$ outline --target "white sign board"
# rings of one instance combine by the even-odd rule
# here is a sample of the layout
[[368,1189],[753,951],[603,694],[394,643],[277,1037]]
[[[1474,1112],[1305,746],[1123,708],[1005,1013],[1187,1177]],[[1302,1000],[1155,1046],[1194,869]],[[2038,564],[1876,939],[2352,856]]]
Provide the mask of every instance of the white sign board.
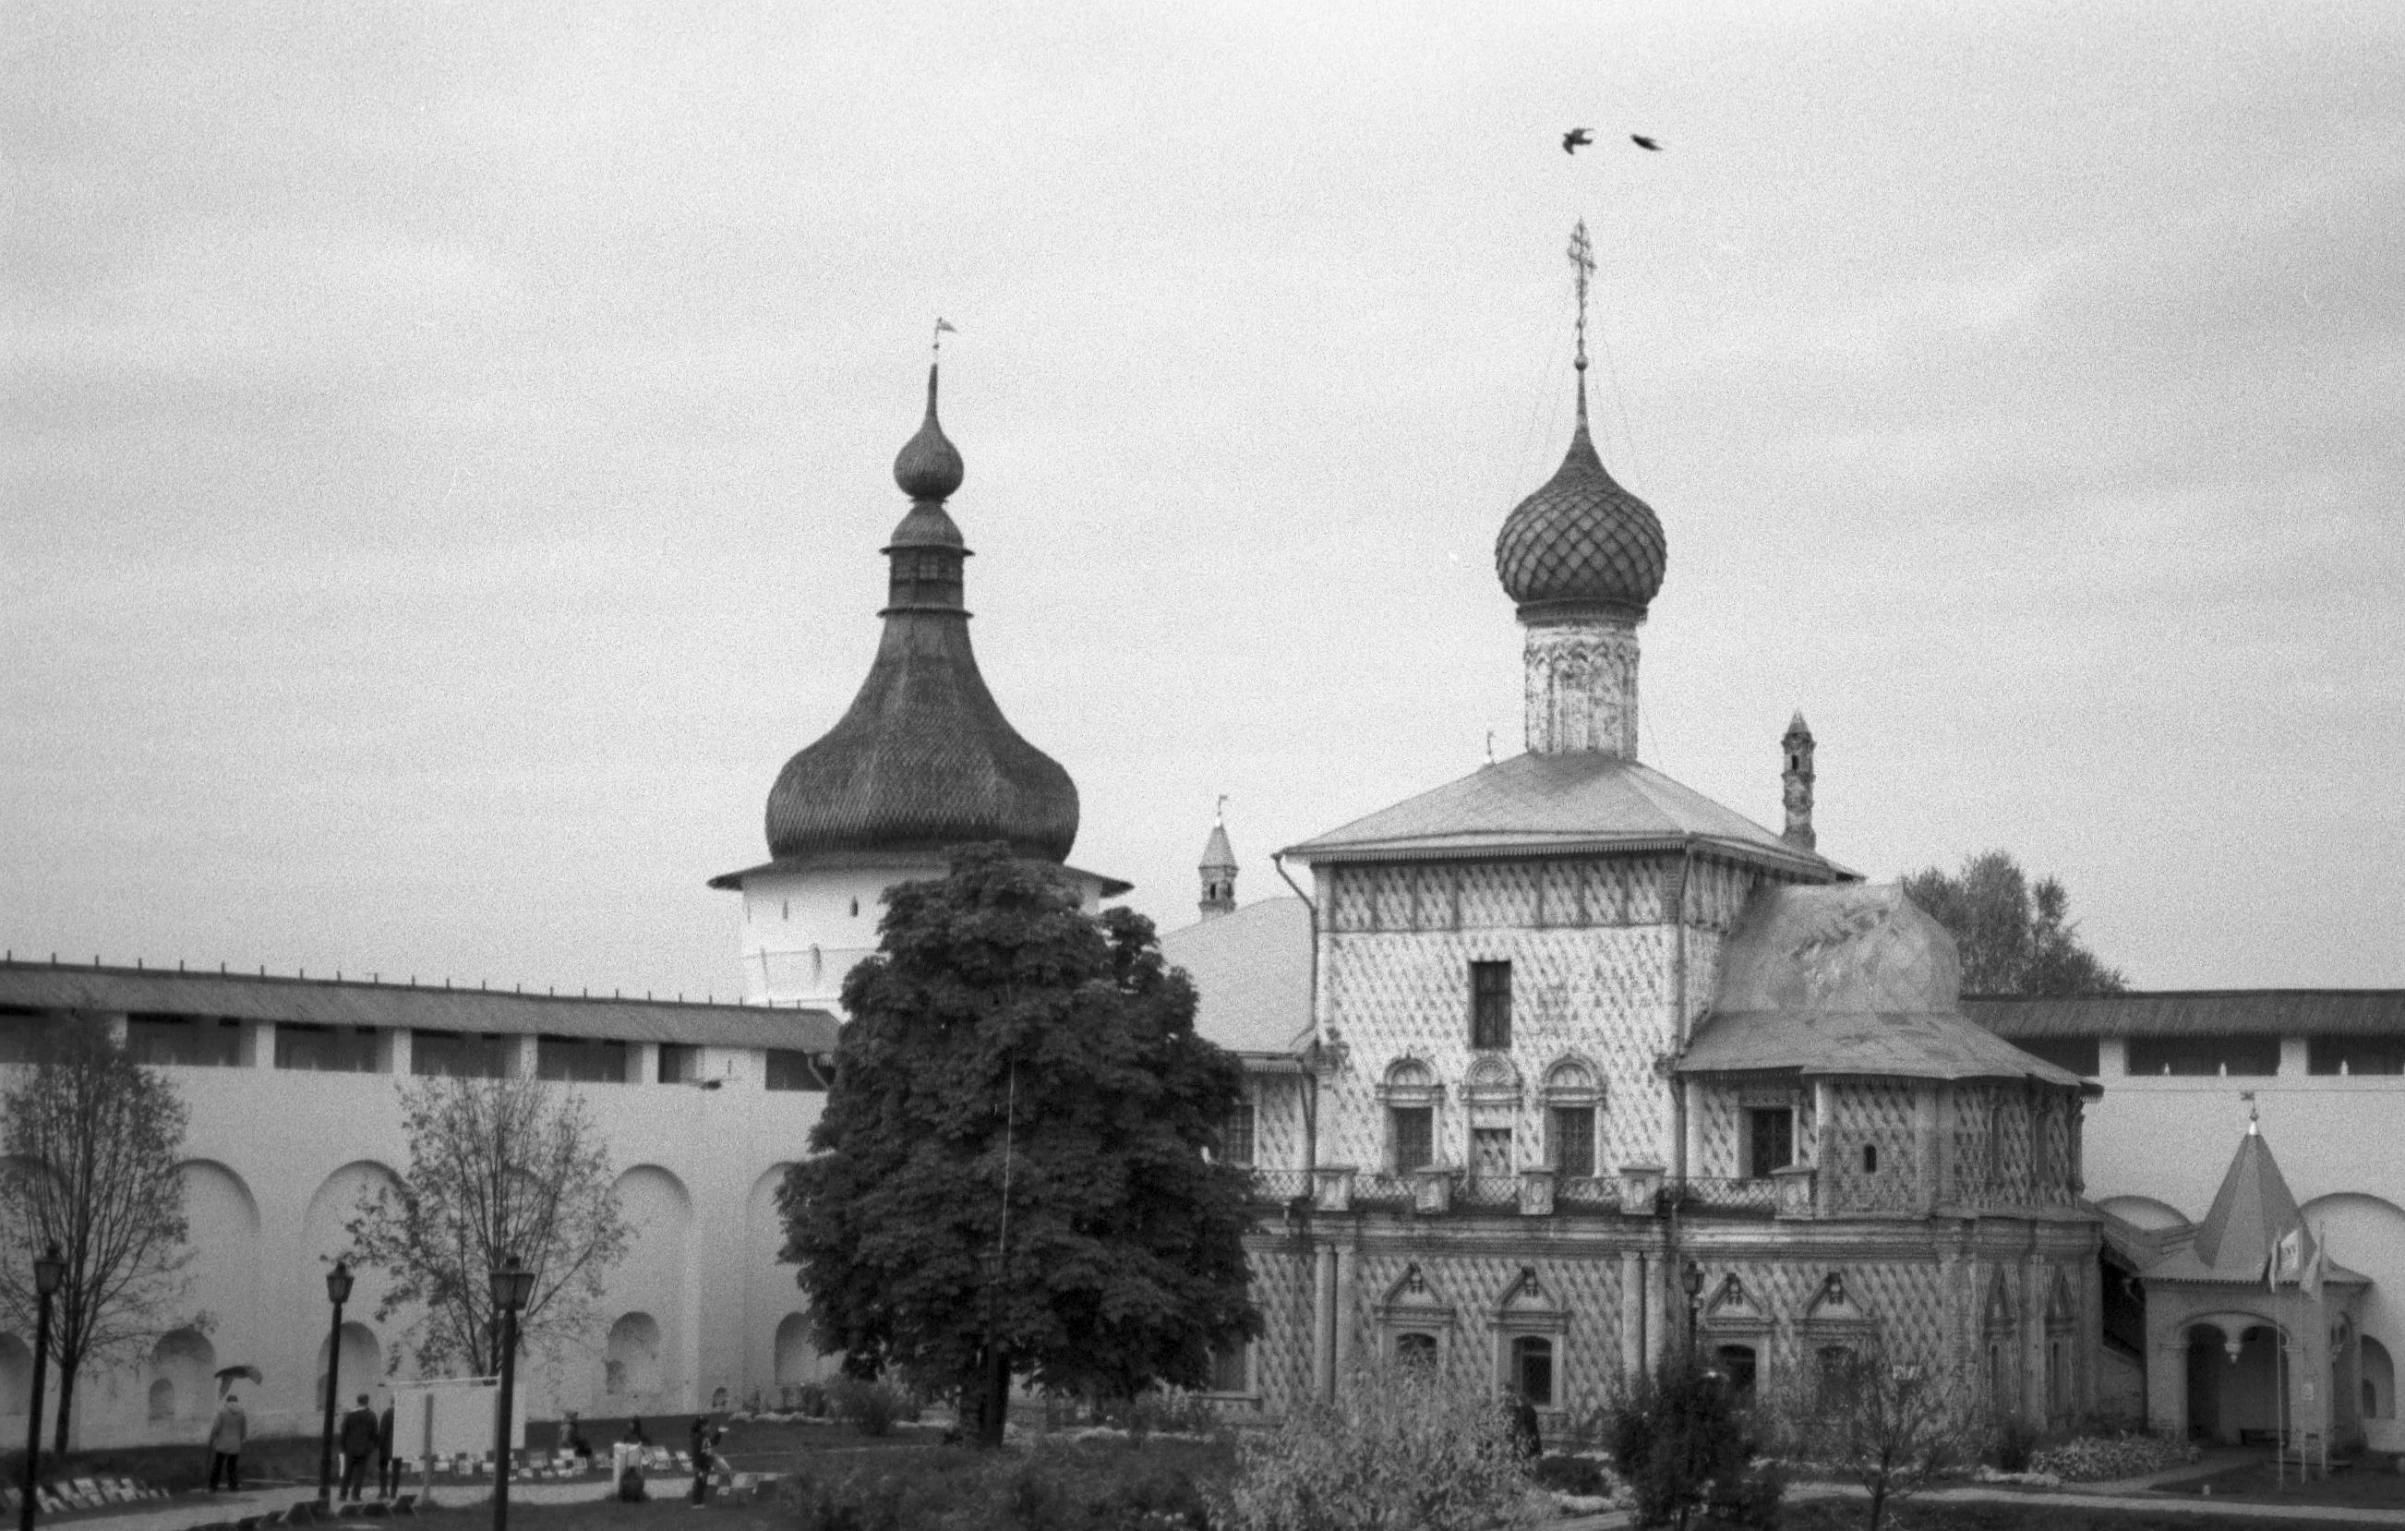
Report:
[[[469,1455],[481,1459],[494,1449],[498,1378],[392,1381],[395,1419],[395,1455],[403,1460],[419,1460],[430,1453],[439,1456]],[[513,1399],[513,1418],[509,1445],[514,1451],[524,1444],[527,1400],[523,1389]]]

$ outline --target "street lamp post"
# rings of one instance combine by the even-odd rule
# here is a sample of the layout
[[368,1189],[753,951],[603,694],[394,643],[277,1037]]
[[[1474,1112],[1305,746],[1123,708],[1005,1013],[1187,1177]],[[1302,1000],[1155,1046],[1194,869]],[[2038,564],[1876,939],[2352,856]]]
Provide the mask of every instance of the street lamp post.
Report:
[[351,1294],[354,1281],[345,1260],[338,1259],[326,1279],[326,1290],[333,1310],[328,1345],[328,1370],[326,1375],[322,1413],[320,1475],[317,1498],[321,1505],[330,1504],[332,1495],[333,1437],[336,1403],[339,1387],[340,1342],[344,1306]]
[[535,1272],[525,1269],[515,1254],[491,1272],[491,1295],[500,1326],[501,1354],[495,1430],[495,1478],[493,1502],[493,1531],[506,1531],[513,1433],[514,1358],[518,1343],[517,1316],[531,1298]]
[[28,1442],[23,1472],[20,1531],[33,1531],[36,1516],[38,1461],[40,1452],[43,1409],[44,1376],[52,1298],[63,1281],[65,1262],[58,1244],[53,1240],[34,1262],[37,1297],[37,1323],[29,1404]]
[[1704,1274],[1698,1262],[1689,1259],[1682,1270],[1681,1285],[1687,1299],[1687,1349],[1690,1359],[1694,1357],[1701,1293],[1704,1282]]

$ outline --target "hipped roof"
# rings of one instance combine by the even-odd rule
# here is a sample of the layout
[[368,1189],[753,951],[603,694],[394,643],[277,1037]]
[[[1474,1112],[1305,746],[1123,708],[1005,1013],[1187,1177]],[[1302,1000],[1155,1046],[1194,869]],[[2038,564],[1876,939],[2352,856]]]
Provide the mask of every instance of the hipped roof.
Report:
[[1671,850],[1690,845],[1752,863],[1830,880],[1854,875],[1639,762],[1593,751],[1552,754],[1527,753],[1493,765],[1303,842],[1284,853],[1308,863]]
[[1169,933],[1160,938],[1164,959],[1187,972],[1198,993],[1197,1031],[1215,1044],[1255,1061],[1293,1057],[1308,1041],[1312,1025],[1310,983],[1313,935],[1309,909],[1299,897],[1265,900]]
[[[2304,1224],[2300,1209],[2265,1139],[2252,1126],[2241,1142],[2206,1217],[2191,1228],[2164,1231],[2141,1243],[2132,1240],[2122,1253],[2142,1259],[2149,1245],[2160,1251],[2141,1270],[2148,1280],[2250,1285],[2266,1281],[2268,1263],[2276,1241]],[[2324,1267],[2324,1280],[2342,1284],[2367,1284],[2368,1278],[2333,1263]],[[2301,1246],[2309,1261],[2319,1240],[2308,1226]]]
[[2027,1078],[2073,1088],[2081,1086],[2077,1076],[2024,1052],[1961,1017],[1937,1012],[1772,1011],[1713,1014],[1701,1027],[1675,1069],[1680,1073],[1798,1070],[1804,1077],[1881,1076],[1953,1081],[1986,1078]]
[[629,999],[554,996],[362,981],[0,962],[0,1004],[38,1010],[205,1016],[264,1022],[503,1035],[555,1035],[610,1040],[830,1052],[835,1046],[838,1022],[824,1010]]

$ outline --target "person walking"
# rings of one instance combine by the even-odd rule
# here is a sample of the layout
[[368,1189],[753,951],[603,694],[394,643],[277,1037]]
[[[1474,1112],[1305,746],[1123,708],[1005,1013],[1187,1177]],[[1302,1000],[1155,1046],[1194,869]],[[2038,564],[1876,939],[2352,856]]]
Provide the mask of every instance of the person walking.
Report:
[[344,1460],[340,1498],[347,1503],[360,1499],[368,1464],[377,1447],[378,1420],[370,1405],[370,1394],[360,1393],[354,1408],[346,1413],[340,1425],[339,1441]]
[[207,1492],[216,1493],[222,1476],[226,1489],[239,1493],[239,1456],[247,1436],[247,1420],[237,1395],[229,1392],[225,1397],[213,1424],[208,1440],[211,1456]]
[[708,1415],[695,1416],[690,1429],[690,1451],[695,1475],[689,1497],[691,1508],[706,1508],[715,1460],[714,1449],[723,1432],[714,1429]]
[[378,1454],[378,1494],[380,1499],[391,1498],[399,1492],[403,1466],[394,1453],[395,1423],[395,1407],[389,1392],[387,1401],[378,1418],[377,1450]]

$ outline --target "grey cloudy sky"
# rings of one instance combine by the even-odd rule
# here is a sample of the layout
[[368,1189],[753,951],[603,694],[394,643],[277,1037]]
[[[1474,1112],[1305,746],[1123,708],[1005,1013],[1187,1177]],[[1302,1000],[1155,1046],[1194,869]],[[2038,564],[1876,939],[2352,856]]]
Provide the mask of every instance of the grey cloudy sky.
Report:
[[1082,788],[1079,864],[1137,881],[1136,906],[1183,924],[1214,796],[1227,791],[1247,899],[1280,891],[1266,854],[1519,747],[1518,633],[1490,566],[1501,517],[1559,461],[1570,417],[1568,227],[1583,215],[1599,251],[1597,411],[1606,460],[1666,523],[1670,574],[1644,633],[1645,758],[1760,821],[1777,822],[1777,734],[1799,706],[1818,732],[1822,849],[1880,878],[1996,845],[2066,879],[2092,944],[2145,987],[2405,984],[2404,678],[2405,10],[2394,6],[999,5],[15,4],[5,27],[6,511],[0,526],[0,943],[34,953],[728,994],[736,982],[736,903],[703,881],[762,856],[761,805],[779,764],[838,717],[873,653],[896,449],[915,426],[929,324],[949,317],[944,418],[969,467],[957,498],[985,673],[1008,713]]

